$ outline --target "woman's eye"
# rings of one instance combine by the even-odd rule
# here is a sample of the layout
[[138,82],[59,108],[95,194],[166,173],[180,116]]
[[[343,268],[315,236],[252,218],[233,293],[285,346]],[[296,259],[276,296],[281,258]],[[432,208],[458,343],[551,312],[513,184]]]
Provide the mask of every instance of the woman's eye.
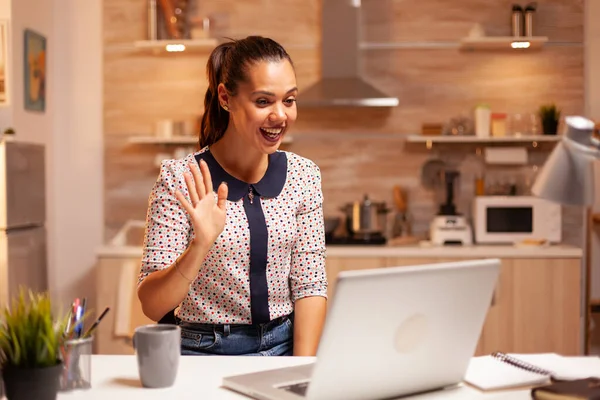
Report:
[[257,104],[261,106],[267,105],[268,103],[269,102],[265,99],[259,99],[256,101],[256,105]]
[[285,102],[286,104],[291,105],[295,102],[296,102],[296,99],[294,98],[288,98],[290,99],[286,99]]

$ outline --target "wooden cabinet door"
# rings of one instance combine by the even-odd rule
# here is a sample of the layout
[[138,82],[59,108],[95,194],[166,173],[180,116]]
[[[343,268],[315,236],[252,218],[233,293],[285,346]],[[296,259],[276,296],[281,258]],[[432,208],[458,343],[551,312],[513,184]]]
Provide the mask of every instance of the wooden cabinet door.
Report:
[[481,355],[496,351],[527,353],[555,352],[565,355],[575,355],[582,354],[582,339],[581,272],[580,259],[503,259],[501,275],[496,291],[495,300],[488,313],[482,335],[482,339],[478,350]]
[[[341,271],[350,270],[381,268],[386,267],[386,258],[382,257],[358,257],[354,258],[348,257],[334,257],[328,256],[326,259],[326,269],[328,281],[328,296],[329,300],[332,300],[335,290],[335,285],[337,281],[337,276]],[[331,304],[330,301],[327,303]]]

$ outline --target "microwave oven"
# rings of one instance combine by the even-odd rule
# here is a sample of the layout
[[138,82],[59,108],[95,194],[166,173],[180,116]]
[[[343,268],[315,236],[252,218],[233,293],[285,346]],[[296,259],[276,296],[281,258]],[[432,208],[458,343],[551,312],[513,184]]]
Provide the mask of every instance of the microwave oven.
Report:
[[527,239],[542,240],[552,243],[559,243],[562,239],[562,208],[560,204],[554,203],[541,198],[530,196],[476,196],[473,202],[473,228],[474,238],[477,243],[489,244],[516,243]]

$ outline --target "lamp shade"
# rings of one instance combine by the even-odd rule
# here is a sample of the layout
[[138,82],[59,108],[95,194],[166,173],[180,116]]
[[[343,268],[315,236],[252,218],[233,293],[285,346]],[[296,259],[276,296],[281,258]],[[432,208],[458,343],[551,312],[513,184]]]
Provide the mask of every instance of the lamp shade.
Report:
[[594,202],[594,160],[600,158],[600,153],[597,148],[592,137],[594,126],[593,121],[580,117],[566,117],[567,131],[555,148],[542,168],[532,188],[532,193],[536,196],[558,203],[568,205],[591,206]]

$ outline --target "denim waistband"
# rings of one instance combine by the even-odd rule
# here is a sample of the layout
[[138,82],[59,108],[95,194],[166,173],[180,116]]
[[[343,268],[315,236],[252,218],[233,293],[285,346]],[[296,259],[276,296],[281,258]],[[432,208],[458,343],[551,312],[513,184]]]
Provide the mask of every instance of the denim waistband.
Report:
[[237,330],[262,329],[266,330],[279,325],[285,322],[289,319],[293,321],[293,312],[291,314],[279,317],[265,323],[253,324],[213,324],[195,323],[183,321],[176,317],[177,324],[182,327],[188,329],[201,332],[220,332],[228,335],[233,330]]

